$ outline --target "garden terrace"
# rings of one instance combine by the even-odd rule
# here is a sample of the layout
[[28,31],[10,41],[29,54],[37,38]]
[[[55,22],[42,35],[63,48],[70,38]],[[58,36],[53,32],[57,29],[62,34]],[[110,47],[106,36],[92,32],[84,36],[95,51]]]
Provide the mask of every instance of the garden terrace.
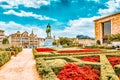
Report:
[[[64,65],[69,63],[72,64],[76,64],[80,67],[88,66],[91,67],[91,71],[93,69],[100,71],[97,75],[101,78],[99,79],[94,79],[97,80],[120,80],[119,78],[120,72],[120,65],[119,63],[114,65],[113,67],[111,64],[111,60],[110,62],[109,57],[113,56],[116,57],[120,57],[120,53],[116,52],[107,53],[103,52],[99,53],[95,54],[97,53],[89,53],[73,54],[57,54],[59,53],[55,54],[42,54],[38,53],[35,49],[33,49],[33,53],[35,57],[34,57],[36,61],[36,66],[39,74],[42,75],[43,80],[61,80],[58,78],[58,74],[62,71],[63,66],[66,66]],[[85,74],[87,75],[85,76],[91,76],[89,75]],[[79,76],[81,76],[80,74]],[[91,59],[93,60],[90,60]]]

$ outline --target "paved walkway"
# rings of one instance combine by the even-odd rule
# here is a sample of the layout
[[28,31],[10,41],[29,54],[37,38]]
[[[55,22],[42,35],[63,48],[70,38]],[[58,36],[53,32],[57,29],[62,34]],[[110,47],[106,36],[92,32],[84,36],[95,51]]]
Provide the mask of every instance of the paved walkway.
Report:
[[12,56],[11,60],[4,65],[5,66],[0,67],[0,80],[41,80],[41,79],[38,74],[36,70],[35,61],[33,57],[32,50],[30,49],[23,49],[23,51],[19,53],[16,57]]

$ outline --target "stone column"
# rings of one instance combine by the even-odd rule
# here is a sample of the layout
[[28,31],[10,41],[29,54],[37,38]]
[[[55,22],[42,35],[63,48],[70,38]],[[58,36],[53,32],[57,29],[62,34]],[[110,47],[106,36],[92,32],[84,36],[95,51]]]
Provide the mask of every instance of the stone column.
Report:
[[102,45],[103,43],[103,30],[101,29],[103,29],[102,25],[102,21],[99,25],[99,28],[100,32],[99,30],[100,34],[99,32],[100,36],[100,41]]

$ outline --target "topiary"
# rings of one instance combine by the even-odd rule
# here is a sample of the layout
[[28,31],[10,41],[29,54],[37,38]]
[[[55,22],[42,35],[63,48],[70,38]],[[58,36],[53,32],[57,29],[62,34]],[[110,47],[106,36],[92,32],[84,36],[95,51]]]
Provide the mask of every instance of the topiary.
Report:
[[96,42],[99,46],[101,44],[100,41],[101,40],[97,40]]

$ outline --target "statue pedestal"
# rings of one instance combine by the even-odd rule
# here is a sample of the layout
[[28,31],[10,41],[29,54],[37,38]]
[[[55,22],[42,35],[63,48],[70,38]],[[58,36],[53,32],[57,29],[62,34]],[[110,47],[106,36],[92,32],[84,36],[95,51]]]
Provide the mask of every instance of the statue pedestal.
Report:
[[46,38],[45,41],[44,45],[47,46],[52,46],[52,44],[53,40],[50,38]]
[[53,44],[53,39],[51,38],[46,38],[43,46],[42,44],[41,47],[46,48],[55,48],[57,46],[53,46],[52,42]]

